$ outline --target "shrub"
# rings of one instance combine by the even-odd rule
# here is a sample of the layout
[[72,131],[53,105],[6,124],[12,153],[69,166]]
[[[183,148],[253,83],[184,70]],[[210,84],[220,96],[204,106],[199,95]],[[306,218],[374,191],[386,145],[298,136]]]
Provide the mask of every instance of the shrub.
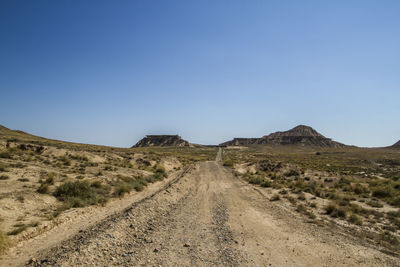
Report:
[[27,178],[18,178],[17,181],[23,182],[27,182],[30,180]]
[[67,202],[73,207],[82,207],[87,205],[102,204],[107,201],[108,197],[109,188],[102,186],[99,188],[94,187],[86,180],[81,181],[75,181],[73,182],[69,181],[62,184],[55,189],[54,195],[58,200],[62,201]]
[[265,179],[259,176],[252,175],[248,178],[248,182],[251,184],[257,184],[259,185],[263,183]]
[[132,188],[129,184],[123,183],[125,184],[121,184],[116,187],[114,194],[119,197],[121,197],[125,195],[125,194],[130,192],[132,189]]
[[7,170],[5,165],[0,163],[0,171],[2,172],[6,172]]
[[397,207],[400,207],[400,196],[396,197],[388,201],[389,203],[390,204]]
[[155,170],[156,173],[162,173],[162,174],[166,173],[166,172],[165,168],[161,165],[156,165]]
[[10,243],[10,241],[8,237],[1,231],[0,232],[0,254],[1,254],[9,247]]
[[28,228],[28,226],[24,224],[17,224],[13,226],[16,227],[15,229],[7,233],[7,235],[16,235],[24,231]]
[[362,219],[358,216],[355,214],[351,214],[348,219],[349,222],[356,225],[360,225],[360,227],[363,223]]
[[289,177],[294,176],[298,176],[300,175],[298,171],[291,169],[293,170],[287,171],[284,175],[284,176]]
[[63,165],[67,166],[71,166],[71,160],[66,156],[61,156],[60,158],[59,156],[59,159],[62,163]]
[[278,194],[274,194],[270,199],[270,201],[276,201],[280,200],[280,196]]
[[287,194],[287,190],[285,189],[281,189],[279,192],[279,194],[286,195]]
[[226,158],[223,162],[223,166],[232,167],[233,167],[233,162],[230,158]]
[[369,193],[369,189],[365,186],[358,183],[352,186],[352,191],[356,194],[360,195],[361,194]]
[[9,178],[9,176],[7,175],[0,175],[0,180],[8,180]]
[[307,211],[306,207],[302,204],[298,204],[300,205],[298,205],[297,204],[296,211],[300,213],[305,213]]
[[387,231],[383,231],[385,232],[382,232],[380,236],[381,240],[392,245],[397,245],[395,246],[399,245],[400,242],[399,241],[394,235]]
[[378,208],[382,208],[383,206],[383,204],[378,201],[371,200],[366,203],[366,204],[372,207]]
[[298,200],[302,200],[302,201],[306,200],[305,194],[302,192],[301,192],[298,197]]
[[271,181],[267,180],[265,180],[261,182],[260,185],[260,186],[265,187],[271,187],[272,185]]
[[290,196],[287,198],[291,204],[295,204],[297,202],[296,199]]
[[332,217],[346,218],[347,214],[346,210],[343,208],[339,207],[335,204],[334,203],[330,203],[329,205],[325,207],[326,214],[330,215]]
[[48,184],[44,183],[42,183],[37,190],[38,193],[43,194],[47,194],[49,192],[49,188]]
[[102,187],[102,183],[100,181],[96,180],[97,181],[93,181],[90,186],[96,188],[101,188]]
[[1,151],[0,154],[0,158],[7,158],[7,159],[11,158],[11,153],[7,150],[3,151]]
[[374,197],[381,198],[388,198],[393,196],[394,195],[393,190],[391,187],[387,186],[385,187],[379,187],[374,189],[372,193],[373,198]]

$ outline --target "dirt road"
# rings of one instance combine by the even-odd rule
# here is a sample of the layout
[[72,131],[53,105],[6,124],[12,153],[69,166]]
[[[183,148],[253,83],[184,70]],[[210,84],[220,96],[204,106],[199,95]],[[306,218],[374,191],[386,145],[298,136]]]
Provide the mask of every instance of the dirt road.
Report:
[[79,233],[72,238],[59,244],[51,249],[39,252],[36,257],[29,265],[54,266],[361,266],[398,266],[398,259],[380,252],[341,232],[309,223],[300,215],[291,210],[281,202],[270,202],[268,192],[247,184],[232,175],[229,169],[222,166],[220,152],[216,161],[199,163],[192,171],[164,190],[153,196],[135,204],[129,209],[107,219]]

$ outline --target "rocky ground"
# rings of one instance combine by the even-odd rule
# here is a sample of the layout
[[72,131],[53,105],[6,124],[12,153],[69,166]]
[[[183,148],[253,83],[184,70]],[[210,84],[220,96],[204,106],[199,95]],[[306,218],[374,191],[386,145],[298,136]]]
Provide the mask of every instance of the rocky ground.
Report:
[[[397,255],[389,255],[336,227],[332,227],[310,223],[306,217],[297,213],[284,202],[278,201],[270,201],[271,196],[266,189],[251,185],[232,175],[230,170],[222,166],[219,156],[216,161],[198,162],[193,169],[173,180],[155,192],[142,199],[133,201],[130,207],[84,229],[55,245],[35,251],[29,261],[19,261],[20,265],[27,264],[31,266],[357,266],[399,266]],[[14,266],[18,261],[4,260],[0,264]]]

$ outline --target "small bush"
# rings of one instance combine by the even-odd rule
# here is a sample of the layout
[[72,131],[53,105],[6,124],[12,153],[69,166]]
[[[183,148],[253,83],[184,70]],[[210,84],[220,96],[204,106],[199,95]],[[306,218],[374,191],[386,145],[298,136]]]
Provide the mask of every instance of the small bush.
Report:
[[339,207],[335,204],[334,203],[330,203],[329,205],[325,207],[326,214],[330,215],[332,217],[346,218],[347,214],[346,210],[343,208]]
[[383,231],[385,232],[382,232],[380,236],[381,240],[392,245],[394,245],[396,246],[400,244],[399,240],[394,235],[387,231]]
[[125,195],[125,194],[130,192],[132,189],[132,187],[128,184],[124,183],[126,184],[121,184],[117,186],[114,193],[116,196],[121,197]]
[[18,224],[14,226],[17,228],[7,233],[7,235],[16,235],[24,231],[28,228],[28,226],[24,224]]
[[108,197],[109,187],[102,186],[99,188],[94,187],[86,180],[81,181],[66,182],[57,187],[54,193],[54,195],[58,200],[69,203],[71,207],[81,207],[89,205],[103,204],[107,201]]
[[1,254],[9,247],[10,243],[10,241],[8,237],[1,231],[0,232],[0,254]]
[[362,219],[358,216],[355,214],[351,214],[348,219],[349,222],[353,224],[361,226],[363,223]]
[[38,193],[43,194],[47,194],[49,191],[49,185],[44,183],[42,183],[37,190]]
[[47,178],[44,182],[46,184],[50,185],[54,185],[54,178],[52,177]]
[[0,163],[0,171],[2,172],[6,172],[7,170],[6,166],[5,165]]
[[96,180],[97,181],[93,181],[90,186],[96,188],[102,188],[102,183],[100,181]]
[[287,198],[290,203],[292,204],[296,204],[297,200],[296,202],[296,199],[290,196]]
[[284,175],[284,176],[289,177],[294,176],[298,176],[300,175],[298,171],[297,170],[293,170],[293,169],[289,171],[287,171]]
[[270,201],[276,201],[280,200],[280,196],[278,194],[274,194],[270,199]]
[[260,186],[264,187],[268,188],[266,187],[271,187],[272,185],[271,181],[267,180],[265,180],[261,182],[260,185]]
[[379,187],[373,190],[372,195],[373,197],[382,198],[388,198],[393,197],[394,193],[392,188],[388,186],[384,187]]
[[9,178],[9,176],[7,175],[0,175],[0,180],[8,180]]
[[23,182],[27,182],[30,180],[27,178],[18,178],[17,181]]
[[259,176],[252,175],[247,179],[250,184],[254,184],[261,185],[265,180],[265,179]]
[[371,200],[366,203],[366,204],[372,207],[378,208],[382,208],[383,206],[383,204],[378,201]]
[[285,189],[281,189],[279,192],[279,194],[284,195],[288,194],[287,193],[287,190]]
[[305,194],[302,192],[301,192],[298,197],[298,201],[299,200],[303,201],[306,200]]
[[297,204],[296,211],[300,213],[304,213],[308,210],[307,209],[303,204],[299,204],[298,206]]
[[230,158],[226,158],[223,162],[223,166],[232,167],[233,167],[233,162]]
[[155,168],[155,172],[158,173],[162,173],[162,174],[166,173],[166,172],[165,168],[161,165],[157,165]]
[[0,158],[4,158],[9,159],[11,158],[11,153],[7,150],[5,151],[1,151],[0,154]]
[[354,193],[359,195],[367,193],[369,193],[369,189],[365,186],[358,183],[354,185],[353,184],[352,189]]
[[59,156],[59,161],[61,161],[64,166],[71,166],[71,162],[72,163],[70,159],[66,156],[61,156],[60,158]]

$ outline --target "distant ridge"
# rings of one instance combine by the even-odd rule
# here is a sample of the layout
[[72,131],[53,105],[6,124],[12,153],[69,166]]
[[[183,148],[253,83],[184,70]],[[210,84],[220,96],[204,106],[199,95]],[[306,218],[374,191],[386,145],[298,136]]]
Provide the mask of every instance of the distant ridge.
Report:
[[234,138],[233,140],[219,144],[222,146],[236,146],[259,145],[297,145],[308,146],[331,147],[344,147],[345,145],[325,137],[312,128],[308,126],[303,125],[299,125],[290,130],[282,132],[279,131],[259,138]]
[[189,142],[183,139],[178,135],[147,135],[146,137],[142,139],[134,146],[132,147],[141,147],[160,146],[168,146],[185,147],[190,146]]

